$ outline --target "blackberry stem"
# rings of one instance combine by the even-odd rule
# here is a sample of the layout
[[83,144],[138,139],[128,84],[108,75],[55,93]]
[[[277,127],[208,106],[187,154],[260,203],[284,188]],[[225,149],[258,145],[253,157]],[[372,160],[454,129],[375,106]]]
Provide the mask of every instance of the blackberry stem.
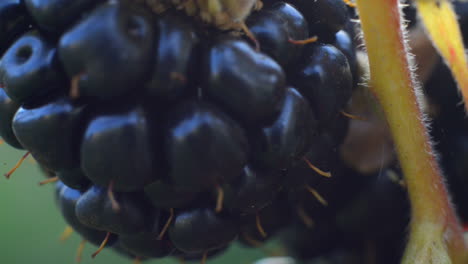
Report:
[[371,89],[382,105],[394,139],[396,149],[408,188],[412,211],[409,241],[403,258],[402,263],[449,263],[458,264],[467,263],[466,246],[463,237],[463,231],[455,213],[439,167],[437,163],[421,109],[420,100],[421,94],[417,85],[409,58],[409,49],[404,38],[405,34],[400,11],[400,2],[396,0],[358,0],[357,4],[370,63]]

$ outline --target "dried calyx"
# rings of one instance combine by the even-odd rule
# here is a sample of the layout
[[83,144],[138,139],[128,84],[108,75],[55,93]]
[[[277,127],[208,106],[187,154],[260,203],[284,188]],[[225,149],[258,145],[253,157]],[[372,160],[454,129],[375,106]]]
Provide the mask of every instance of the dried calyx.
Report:
[[242,29],[246,18],[253,10],[258,10],[262,8],[262,4],[261,0],[135,0],[133,1],[144,2],[156,13],[161,13],[174,6],[177,9],[183,10],[190,16],[198,18],[202,21],[221,29]]

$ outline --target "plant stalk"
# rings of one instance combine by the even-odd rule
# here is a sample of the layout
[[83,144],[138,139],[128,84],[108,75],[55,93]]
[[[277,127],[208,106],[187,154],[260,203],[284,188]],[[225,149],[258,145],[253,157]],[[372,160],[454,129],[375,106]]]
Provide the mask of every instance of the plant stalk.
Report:
[[443,264],[447,263],[458,264],[467,264],[467,261],[462,229],[450,200],[440,169],[436,160],[420,105],[419,90],[408,54],[409,49],[405,39],[405,30],[402,24],[399,0],[356,0],[369,59],[371,80],[370,85],[372,90],[382,105],[394,139],[395,145],[408,189],[412,212],[409,240],[402,262],[406,264],[428,264],[432,263]]

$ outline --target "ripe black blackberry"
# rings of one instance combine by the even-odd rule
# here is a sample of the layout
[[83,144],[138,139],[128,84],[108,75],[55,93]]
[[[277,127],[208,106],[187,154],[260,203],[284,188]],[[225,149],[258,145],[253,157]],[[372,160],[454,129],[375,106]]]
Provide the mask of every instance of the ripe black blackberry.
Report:
[[[223,8],[219,14],[205,13],[207,7],[191,1],[198,16],[191,17],[172,7],[177,1],[149,1],[116,0],[112,1],[26,0],[8,1],[9,5],[0,5],[0,27],[7,24],[7,38],[0,62],[1,105],[0,110],[0,133],[7,143],[30,152],[42,166],[56,175],[63,185],[58,191],[60,209],[71,226],[88,241],[105,236],[107,243],[126,255],[142,258],[158,258],[168,256],[204,259],[223,250],[241,234],[262,242],[287,225],[289,220],[270,216],[283,214],[291,206],[280,199],[289,193],[312,184],[319,178],[310,167],[326,165],[332,170],[331,157],[346,134],[347,120],[341,114],[351,96],[356,63],[346,7],[341,0],[327,0],[312,4],[292,0],[297,6],[281,1],[267,1],[264,8],[256,1],[245,1],[249,6],[236,9],[237,1],[219,1]],[[20,15],[13,17],[5,14],[15,9]],[[216,26],[199,23],[200,19]],[[308,173],[302,173],[305,165]]]

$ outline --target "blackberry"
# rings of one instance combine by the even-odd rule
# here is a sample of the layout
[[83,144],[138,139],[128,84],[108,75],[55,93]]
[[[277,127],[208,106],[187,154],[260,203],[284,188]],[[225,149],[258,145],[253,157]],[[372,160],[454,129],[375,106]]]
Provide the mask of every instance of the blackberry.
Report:
[[[332,196],[332,191],[345,178],[328,179],[316,174],[311,167],[323,174],[316,166],[340,175],[341,167],[333,168],[339,146],[346,135],[348,122],[341,114],[351,96],[357,67],[353,36],[346,7],[340,0],[328,0],[313,2],[268,0],[262,10],[260,1],[218,1],[219,9],[215,12],[200,1],[190,1],[182,7],[177,0],[115,0],[111,1],[25,0],[0,4],[0,29],[5,28],[5,41],[1,41],[0,80],[0,134],[7,143],[30,152],[42,167],[58,179],[57,198],[60,210],[71,227],[86,240],[111,247],[126,256],[144,259],[171,256],[202,260],[223,252],[237,238],[247,244],[272,238],[290,224],[295,204],[307,186],[329,195],[331,202],[338,204],[345,198]],[[7,11],[17,14],[14,18]]]

